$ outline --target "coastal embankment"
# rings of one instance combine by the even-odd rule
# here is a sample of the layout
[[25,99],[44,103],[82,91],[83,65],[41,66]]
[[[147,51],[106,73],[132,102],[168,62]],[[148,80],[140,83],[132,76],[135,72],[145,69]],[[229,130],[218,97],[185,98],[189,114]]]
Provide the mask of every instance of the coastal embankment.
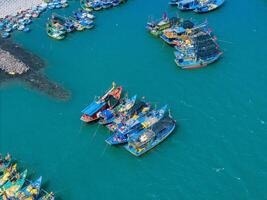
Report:
[[18,80],[22,81],[26,83],[33,88],[38,89],[38,90],[47,94],[52,97],[64,100],[69,99],[70,93],[58,84],[49,80],[43,73],[42,70],[45,66],[45,62],[42,59],[28,51],[27,51],[18,45],[13,43],[11,39],[0,39],[0,85],[7,81],[14,80]]

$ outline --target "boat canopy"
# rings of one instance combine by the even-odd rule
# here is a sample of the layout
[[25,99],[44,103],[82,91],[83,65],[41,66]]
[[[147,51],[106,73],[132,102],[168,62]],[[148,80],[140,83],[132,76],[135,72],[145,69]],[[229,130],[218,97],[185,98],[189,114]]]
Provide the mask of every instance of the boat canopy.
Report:
[[101,102],[93,101],[92,103],[83,110],[82,109],[82,113],[90,116],[94,115],[97,111],[99,111],[104,105],[105,107],[106,102]]

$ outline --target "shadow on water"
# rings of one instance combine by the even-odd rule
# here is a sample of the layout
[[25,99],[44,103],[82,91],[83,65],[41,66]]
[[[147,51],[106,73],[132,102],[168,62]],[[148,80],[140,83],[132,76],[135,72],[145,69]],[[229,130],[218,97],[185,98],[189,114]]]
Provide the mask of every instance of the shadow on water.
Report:
[[51,81],[43,74],[42,70],[45,66],[45,62],[42,59],[28,51],[27,51],[18,45],[14,43],[9,39],[5,40],[0,38],[0,48],[5,51],[9,52],[12,55],[19,61],[20,61],[27,65],[29,69],[26,73],[19,75],[10,75],[4,71],[0,70],[0,87],[4,83],[8,81],[17,80],[24,82],[32,88],[36,89],[52,97],[63,100],[67,100],[70,96],[70,92],[66,90],[61,86],[55,82]]

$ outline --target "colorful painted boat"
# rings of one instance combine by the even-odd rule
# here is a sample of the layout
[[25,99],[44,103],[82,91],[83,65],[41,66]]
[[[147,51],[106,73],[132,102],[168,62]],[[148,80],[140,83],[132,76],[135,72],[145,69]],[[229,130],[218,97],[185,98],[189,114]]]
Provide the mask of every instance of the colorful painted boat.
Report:
[[151,127],[151,126],[159,121],[165,114],[167,110],[167,106],[165,106],[158,110],[153,110],[147,113],[148,114],[144,116],[135,121],[135,123],[131,124],[129,125],[131,126],[126,126],[122,127],[115,133],[106,140],[107,143],[112,145],[121,144],[128,142],[129,138],[134,135],[139,133],[143,129]]
[[31,183],[16,193],[16,195],[15,195],[17,200],[33,200],[37,199],[41,188],[42,178],[43,177],[39,177],[35,182],[29,182]]
[[113,109],[108,109],[103,111],[99,113],[99,119],[100,117],[99,123],[103,125],[109,124],[112,123],[116,118],[118,121],[118,118],[122,119],[126,116],[128,111],[134,106],[136,99],[137,96],[136,95],[129,99],[129,98],[122,99],[122,100],[118,106],[112,110]]
[[196,9],[198,5],[198,0],[182,0],[178,2],[177,7],[179,9],[183,11],[192,10]]
[[11,199],[15,197],[15,195],[20,189],[23,185],[25,181],[27,174],[27,170],[26,170],[20,174],[19,177],[15,177],[3,185],[0,189],[0,200],[9,199]]
[[93,9],[91,6],[91,1],[87,0],[80,0],[80,4],[82,9],[88,11],[92,11]]
[[140,102],[136,102],[132,108],[128,111],[126,116],[120,118],[116,118],[112,123],[106,125],[106,126],[111,132],[115,132],[119,129],[127,124],[132,124],[140,117],[144,116],[150,109],[150,104],[143,101],[138,101]]
[[224,0],[209,0],[203,1],[204,0],[200,1],[198,5],[197,6],[194,11],[198,13],[204,13],[212,11],[216,9],[222,5],[226,1]]
[[159,121],[152,126],[151,129],[144,129],[137,134],[134,135],[130,137],[128,144],[124,145],[124,148],[132,154],[136,156],[140,156],[147,152],[159,144],[163,141],[172,133],[176,126],[176,123],[169,115],[165,116]]
[[167,16],[166,12],[165,14],[164,12],[162,19],[158,21],[154,22],[156,21],[150,21],[148,22],[146,27],[149,32],[153,35],[155,36],[159,36],[161,34],[163,30],[170,28],[172,24],[171,23],[171,22]]
[[122,91],[122,87],[121,86],[116,88],[116,84],[114,82],[112,85],[112,88],[106,92],[106,94],[97,100],[95,100],[89,105],[84,109],[83,108],[82,113],[83,113],[80,119],[85,122],[91,122],[99,119],[98,113],[108,108],[110,108],[112,109],[118,105],[121,95]]
[[17,166],[17,164],[15,164],[13,165],[8,167],[4,170],[2,175],[0,177],[0,186],[1,188],[4,184],[15,176],[17,172],[16,168]]

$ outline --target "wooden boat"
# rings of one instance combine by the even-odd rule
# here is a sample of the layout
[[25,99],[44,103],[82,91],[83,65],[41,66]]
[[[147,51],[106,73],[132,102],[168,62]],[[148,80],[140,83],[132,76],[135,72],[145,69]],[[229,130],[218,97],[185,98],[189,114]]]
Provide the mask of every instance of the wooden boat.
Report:
[[212,11],[216,9],[222,5],[225,1],[226,0],[201,0],[203,1],[199,1],[199,3],[195,9],[194,12],[200,13],[204,13]]
[[102,8],[106,9],[112,7],[113,6],[112,1],[106,0],[102,0]]
[[113,122],[109,124],[106,125],[106,126],[111,132],[115,132],[119,129],[127,124],[129,124],[133,123],[140,117],[144,116],[150,109],[150,104],[146,102],[142,101],[138,101],[140,102],[136,102],[132,108],[127,112],[126,116],[122,116],[118,118],[115,118]]
[[158,122],[165,114],[167,109],[167,106],[165,106],[158,110],[153,110],[149,112],[144,116],[140,118],[133,123],[125,126],[124,127],[119,129],[119,130],[106,140],[107,143],[113,145],[118,144],[122,144],[128,142],[128,139],[133,135],[137,134],[142,130],[150,127],[154,124]]
[[65,33],[64,31],[56,30],[49,28],[47,28],[47,32],[48,36],[54,39],[59,40],[63,40],[66,36],[65,37]]
[[15,197],[15,195],[20,189],[23,185],[25,181],[25,179],[27,175],[27,170],[23,171],[17,178],[17,176],[12,179],[3,185],[0,189],[0,200],[1,198],[6,199],[11,199]]
[[99,119],[98,113],[108,108],[112,109],[118,105],[121,95],[122,91],[122,87],[121,86],[116,88],[116,84],[114,82],[112,85],[112,88],[106,92],[106,94],[97,100],[95,100],[88,106],[83,110],[82,111],[83,114],[80,119],[85,122],[91,122]]
[[42,181],[42,177],[40,177],[34,182],[30,182],[30,184],[25,187],[21,190],[17,192],[15,196],[16,196],[16,199],[21,200],[32,200],[37,199],[38,196],[40,191]]
[[80,4],[82,9],[88,11],[92,11],[93,9],[91,6],[91,2],[88,0],[80,0]]
[[159,144],[167,138],[173,131],[175,129],[176,123],[169,115],[165,116],[151,127],[151,129],[144,129],[137,134],[133,135],[129,138],[129,140],[128,144],[124,145],[124,148],[132,154],[136,156],[140,156],[147,152]]
[[148,22],[146,27],[149,32],[153,35],[155,36],[159,36],[162,32],[162,31],[171,27],[171,22],[165,13],[164,12],[162,19],[158,21],[155,22],[153,21]]
[[210,64],[216,61],[221,57],[219,56],[223,53],[221,53],[217,54],[211,55],[205,59],[195,59],[183,60],[175,59],[175,63],[180,67],[183,69],[192,69],[205,67]]
[[14,177],[17,172],[16,168],[17,166],[17,164],[15,164],[13,165],[8,167],[4,170],[2,175],[0,177],[0,187],[1,187],[8,181]]
[[112,110],[110,109],[105,110],[99,113],[99,119],[100,117],[99,123],[103,125],[109,124],[113,122],[116,118],[122,118],[126,116],[128,111],[132,108],[135,103],[137,95],[136,97],[136,95],[129,99],[129,98],[122,99],[122,100],[118,106]]
[[183,11],[192,10],[196,9],[198,5],[198,0],[182,0],[178,2],[177,7],[179,9]]
[[1,154],[0,157],[0,173],[4,171],[8,166],[9,168],[10,163],[11,165],[12,158],[10,154],[8,154],[4,157],[3,158]]

